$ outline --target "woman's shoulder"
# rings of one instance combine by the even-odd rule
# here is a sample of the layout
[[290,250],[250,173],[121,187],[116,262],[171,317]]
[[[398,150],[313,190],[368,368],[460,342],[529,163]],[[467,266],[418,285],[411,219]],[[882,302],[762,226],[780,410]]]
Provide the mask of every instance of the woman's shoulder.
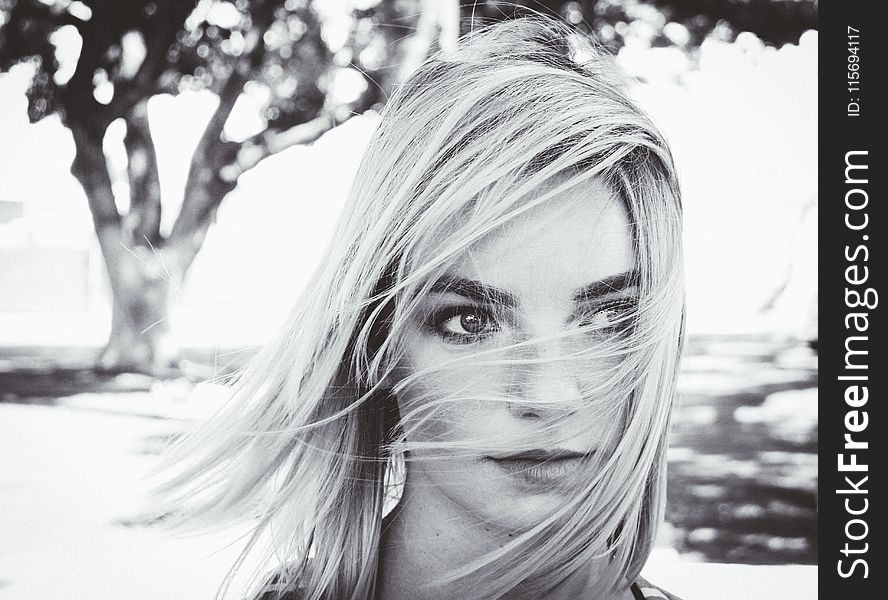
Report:
[[681,600],[680,598],[664,590],[644,579],[640,577],[636,581],[636,583],[632,586],[632,590],[637,600]]

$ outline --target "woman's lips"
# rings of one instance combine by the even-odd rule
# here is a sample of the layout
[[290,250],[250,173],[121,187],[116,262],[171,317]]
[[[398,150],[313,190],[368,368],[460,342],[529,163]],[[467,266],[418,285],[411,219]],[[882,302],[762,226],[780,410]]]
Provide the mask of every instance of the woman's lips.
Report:
[[557,485],[569,479],[578,472],[591,455],[568,451],[534,450],[510,455],[492,457],[488,459],[499,468],[522,483],[536,487],[545,487]]

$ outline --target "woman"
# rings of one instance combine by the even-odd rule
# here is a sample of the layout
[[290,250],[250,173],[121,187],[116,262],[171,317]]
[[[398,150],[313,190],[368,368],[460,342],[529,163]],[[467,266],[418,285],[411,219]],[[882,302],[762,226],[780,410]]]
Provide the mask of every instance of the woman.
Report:
[[430,59],[392,96],[364,157],[327,257],[282,331],[242,375],[226,411],[179,450],[185,465],[172,487],[194,514],[255,518],[254,536],[245,554],[258,553],[260,568],[250,597],[323,599],[552,598],[623,599],[666,596],[638,580],[663,512],[666,440],[682,338],[683,302],[679,194],[669,148],[647,118],[625,96],[606,59],[578,35],[559,24],[536,18],[503,22],[465,37],[457,51]]

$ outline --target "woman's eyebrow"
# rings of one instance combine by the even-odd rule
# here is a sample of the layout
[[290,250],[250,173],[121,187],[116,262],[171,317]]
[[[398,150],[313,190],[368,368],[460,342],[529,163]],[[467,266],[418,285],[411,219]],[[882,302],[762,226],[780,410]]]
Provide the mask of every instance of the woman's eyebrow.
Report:
[[607,277],[583,287],[574,294],[574,302],[579,303],[594,301],[609,294],[621,292],[631,287],[638,285],[638,272],[634,270]]
[[456,276],[444,276],[433,284],[430,291],[440,293],[451,293],[461,295],[481,303],[493,303],[511,307],[517,306],[518,302],[516,297],[511,293],[485,284],[475,280]]

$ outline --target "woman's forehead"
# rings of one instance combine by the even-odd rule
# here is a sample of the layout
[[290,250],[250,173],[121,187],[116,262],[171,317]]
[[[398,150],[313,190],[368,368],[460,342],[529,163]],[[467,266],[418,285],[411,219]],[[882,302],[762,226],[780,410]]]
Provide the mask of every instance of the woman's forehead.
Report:
[[594,180],[558,192],[470,247],[462,257],[446,271],[449,276],[476,281],[511,292],[517,296],[537,296],[543,293],[560,296],[599,280],[634,270],[635,262],[629,219],[622,202],[600,182]]

